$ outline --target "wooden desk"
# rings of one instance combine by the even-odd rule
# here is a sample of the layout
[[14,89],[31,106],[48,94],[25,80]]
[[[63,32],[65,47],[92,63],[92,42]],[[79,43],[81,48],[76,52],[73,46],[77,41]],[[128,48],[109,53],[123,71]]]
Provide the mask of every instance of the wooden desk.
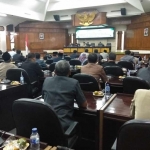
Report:
[[117,93],[119,94],[114,94],[114,98],[112,99],[111,99],[110,103],[101,109],[101,113],[102,117],[100,122],[100,126],[103,127],[103,131],[101,132],[101,136],[103,140],[103,143],[100,143],[104,145],[103,150],[105,150],[110,149],[114,142],[116,137],[117,137],[117,133],[120,127],[127,121],[133,119],[130,115],[130,107],[131,101],[133,97],[133,95],[125,94]]
[[74,118],[80,123],[82,135],[82,138],[87,139],[86,143],[93,141],[95,145],[95,147],[93,147],[93,150],[99,150],[100,145],[99,145],[101,140],[99,135],[100,131],[100,112],[101,108],[105,105],[108,105],[109,101],[105,100],[105,97],[97,97],[93,96],[92,92],[84,92],[85,98],[86,96],[87,104],[87,109],[79,109],[76,103],[74,105]]
[[17,86],[13,86],[8,84],[0,84],[0,129],[2,130],[9,131],[16,127],[15,126],[12,114],[12,105],[14,101],[20,98],[27,98],[28,94],[27,96],[27,86],[26,84]]

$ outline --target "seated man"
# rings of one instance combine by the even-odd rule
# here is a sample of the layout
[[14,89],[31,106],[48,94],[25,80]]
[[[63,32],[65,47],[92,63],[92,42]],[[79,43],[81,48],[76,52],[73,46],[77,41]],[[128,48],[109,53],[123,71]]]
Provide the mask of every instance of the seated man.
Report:
[[57,62],[63,59],[63,54],[64,53],[60,52],[58,53],[58,57],[53,58],[53,62]]
[[21,55],[21,51],[19,50],[17,50],[15,55],[13,55],[13,61],[16,62],[21,62],[25,61],[25,60],[24,56]]
[[107,81],[107,77],[103,69],[103,67],[97,64],[97,55],[94,53],[90,53],[88,57],[88,64],[81,67],[81,73],[85,73],[94,76],[92,77],[96,77],[95,78],[99,84],[99,88],[101,89],[100,83],[99,81],[100,77],[104,83]]
[[44,101],[50,104],[57,114],[59,118],[64,130],[66,130],[72,122],[73,120],[74,102],[75,99],[79,107],[85,107],[86,109],[87,104],[86,100],[83,94],[79,84],[77,80],[70,78],[69,79],[70,71],[70,66],[68,62],[64,60],[60,60],[62,61],[57,62],[55,66],[55,72],[56,76],[46,78],[44,82],[43,87],[42,94],[43,92]]
[[47,67],[46,63],[42,60],[40,58],[40,54],[38,53],[36,53],[36,61],[39,65],[41,68],[47,68]]
[[103,67],[110,66],[119,66],[119,65],[115,63],[116,59],[116,54],[112,52],[110,52],[108,57],[108,61],[103,63],[102,65]]
[[18,67],[16,66],[15,65],[11,63],[11,56],[8,52],[4,52],[2,56],[2,60],[3,58],[4,62],[0,63],[0,79],[5,79],[6,77],[6,73],[8,69],[14,69]]
[[44,74],[41,69],[39,65],[36,61],[35,54],[33,53],[29,53],[27,57],[27,59],[22,65],[22,69],[24,69],[28,74],[30,78],[30,80],[31,82],[36,81],[38,81],[39,76],[40,77],[44,77]]
[[132,57],[131,55],[131,51],[130,50],[126,50],[125,52],[125,56],[124,56],[119,60],[122,61],[128,61],[132,63],[134,65],[135,64],[134,59],[133,55]]
[[131,116],[135,118],[136,119],[150,119],[150,90],[143,89],[140,89],[136,90],[136,91],[134,95],[134,97],[131,104]]
[[137,73],[137,77],[143,78],[142,79],[147,81],[147,83],[148,81],[150,85],[150,60],[147,68],[145,67],[144,67],[140,69],[139,70]]
[[53,60],[53,59],[58,57],[58,52],[53,52],[53,54],[51,60]]
[[103,58],[104,59],[108,59],[108,54],[106,50],[104,50],[102,54],[101,52],[100,54]]
[[70,56],[71,59],[74,59],[80,56],[77,54],[77,50],[74,50],[72,54]]

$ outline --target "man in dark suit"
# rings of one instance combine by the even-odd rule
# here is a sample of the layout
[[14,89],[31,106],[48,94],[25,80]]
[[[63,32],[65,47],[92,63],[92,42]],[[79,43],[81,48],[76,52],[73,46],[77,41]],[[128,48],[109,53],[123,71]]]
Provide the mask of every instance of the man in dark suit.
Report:
[[59,56],[55,58],[54,57],[53,62],[57,62],[63,59],[64,59],[63,53],[61,52],[59,52],[58,55]]
[[19,50],[17,50],[15,55],[13,55],[13,61],[17,62],[21,62],[25,61],[25,57],[21,55],[21,51]]
[[72,54],[70,55],[71,59],[74,59],[80,56],[77,54],[77,50],[74,50]]
[[103,67],[110,66],[118,66],[121,67],[119,65],[115,63],[116,59],[116,54],[112,52],[110,52],[108,57],[108,61],[103,63],[102,65]]
[[43,89],[42,91],[44,99],[45,102],[50,104],[57,114],[63,127],[64,131],[66,130],[73,121],[74,102],[75,99],[79,107],[86,107],[87,105],[86,99],[85,98],[81,89],[78,81],[72,78],[69,78],[70,72],[70,66],[68,62],[64,60],[60,60],[62,61],[57,62],[55,66],[55,72],[56,76],[46,78],[43,85]]
[[41,68],[37,62],[36,63],[36,58],[34,53],[29,53],[27,59],[22,65],[22,69],[24,69],[28,74],[30,78],[31,83],[32,82],[35,81],[39,81],[38,80],[39,77],[43,77],[44,75],[44,74],[41,69]]

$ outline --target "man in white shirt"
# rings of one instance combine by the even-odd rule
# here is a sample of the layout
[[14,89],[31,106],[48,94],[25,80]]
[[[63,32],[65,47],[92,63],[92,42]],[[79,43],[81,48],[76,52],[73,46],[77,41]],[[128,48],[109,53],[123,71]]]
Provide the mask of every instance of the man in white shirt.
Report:
[[104,50],[102,54],[101,52],[100,54],[103,58],[104,59],[108,59],[108,54],[106,50]]
[[10,52],[9,50],[9,53],[11,56],[12,59],[13,57],[16,53],[15,48],[13,48]]

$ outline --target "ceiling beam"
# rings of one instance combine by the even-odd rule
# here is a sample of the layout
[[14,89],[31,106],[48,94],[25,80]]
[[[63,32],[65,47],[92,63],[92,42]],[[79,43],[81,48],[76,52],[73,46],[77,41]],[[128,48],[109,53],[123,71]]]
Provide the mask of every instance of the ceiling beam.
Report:
[[140,0],[126,0],[128,3],[140,10],[144,13],[145,12],[141,3]]

